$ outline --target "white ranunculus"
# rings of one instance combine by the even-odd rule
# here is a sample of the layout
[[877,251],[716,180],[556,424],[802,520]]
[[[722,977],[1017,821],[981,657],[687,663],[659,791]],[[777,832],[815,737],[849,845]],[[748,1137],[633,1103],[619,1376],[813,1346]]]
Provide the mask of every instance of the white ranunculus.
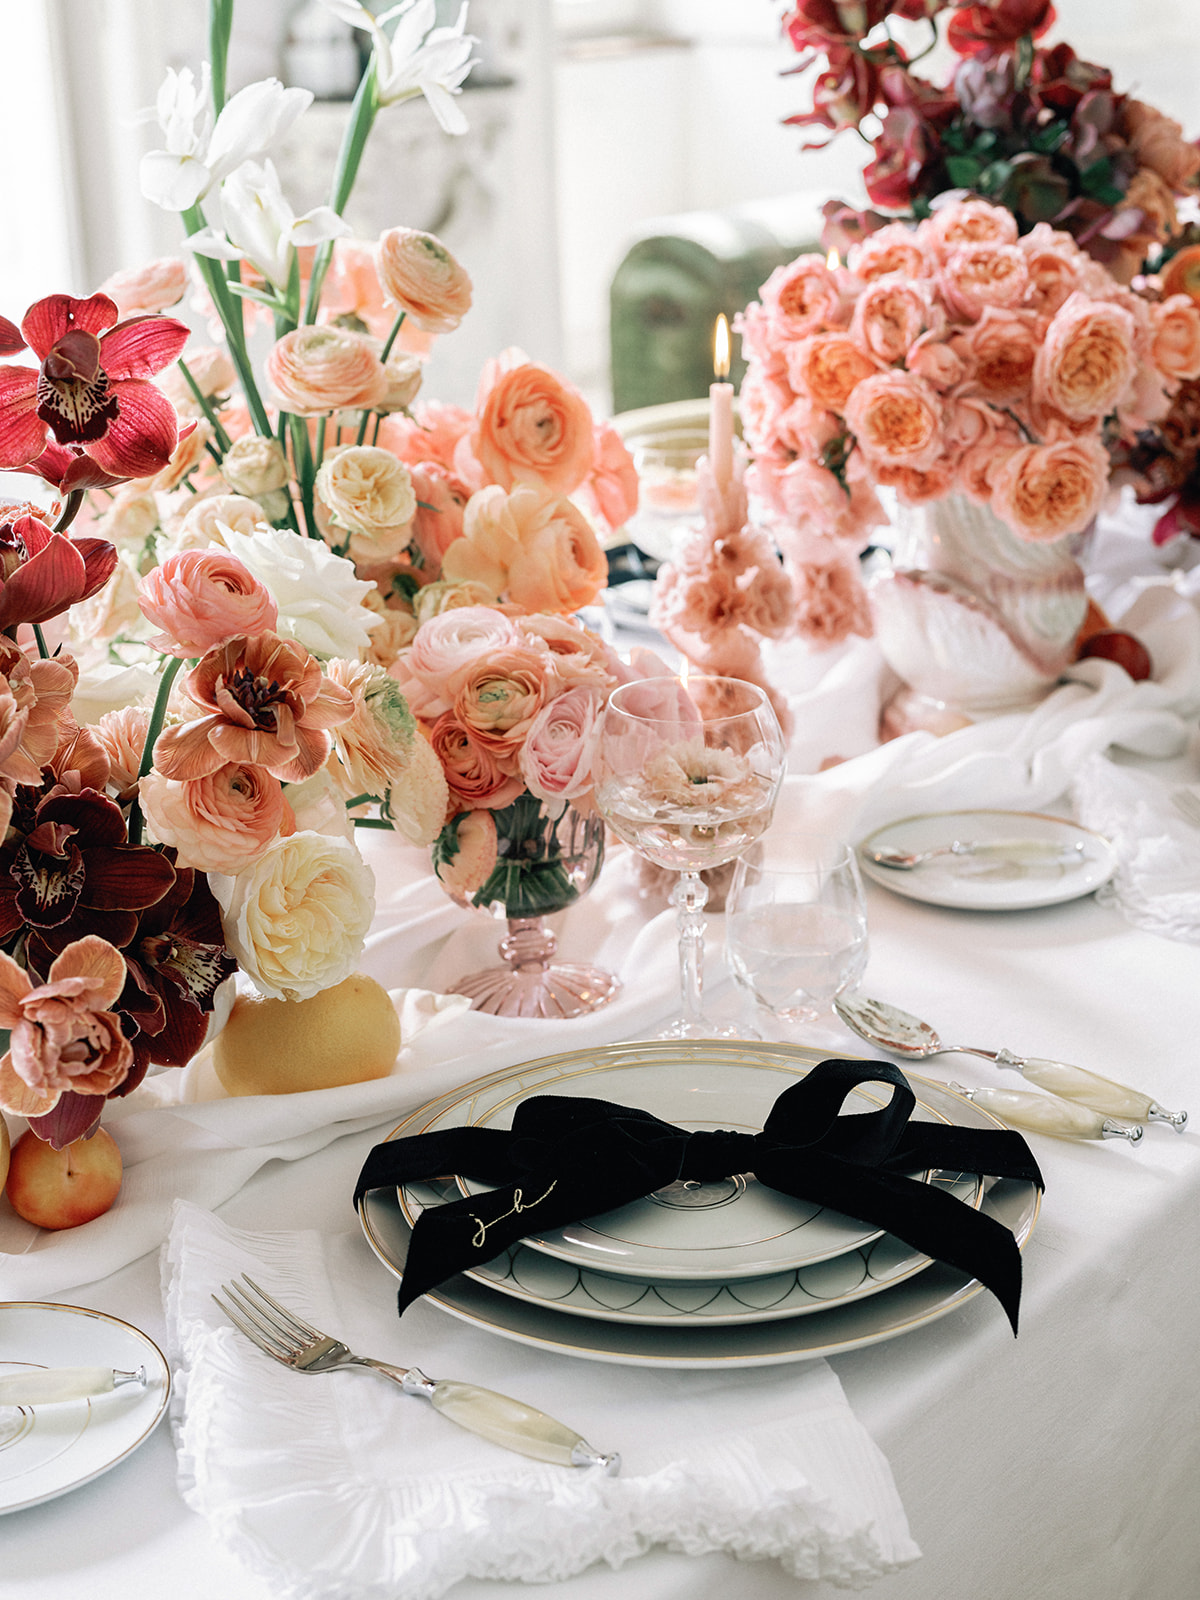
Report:
[[164,147],[144,155],[139,171],[144,196],[166,210],[183,211],[198,203],[206,194],[244,162],[265,153],[313,102],[313,93],[303,88],[286,88],[274,77],[250,84],[231,97],[213,124],[209,66],[205,63],[198,83],[189,67],[177,72],[169,68],[157,96],[152,116],[162,130]]
[[328,206],[317,206],[297,218],[285,196],[277,173],[271,161],[247,161],[238,166],[222,184],[219,197],[224,232],[209,226],[189,236],[185,242],[195,253],[221,260],[248,260],[267,280],[282,290],[287,287],[293,249],[318,244],[351,233],[349,225]]
[[[437,0],[404,0],[375,17],[359,0],[321,0],[336,15],[373,36],[376,71],[376,89],[380,105],[384,106],[423,94],[440,125],[447,133],[460,134],[467,132],[468,122],[454,100],[474,63],[470,51],[478,40],[465,32],[468,5],[463,3],[454,27],[436,27]],[[385,25],[398,18],[390,37]]]
[[370,642],[370,631],[383,620],[363,603],[374,585],[357,577],[352,562],[334,554],[322,541],[305,538],[291,531],[263,525],[248,533],[222,528],[224,543],[264,585],[276,601],[279,612],[277,630],[282,636],[294,639],[318,657],[360,659]]
[[301,831],[273,841],[252,865],[232,876],[210,874],[208,880],[220,906],[227,945],[257,989],[272,999],[306,999],[345,980],[356,970],[374,913],[374,876],[352,843],[311,831]]

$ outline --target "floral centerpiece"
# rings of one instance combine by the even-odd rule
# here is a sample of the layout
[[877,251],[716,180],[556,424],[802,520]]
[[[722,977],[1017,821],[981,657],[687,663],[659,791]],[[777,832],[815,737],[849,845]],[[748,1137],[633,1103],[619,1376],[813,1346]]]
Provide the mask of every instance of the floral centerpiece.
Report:
[[[862,177],[875,211],[857,214],[834,202],[825,209],[839,247],[901,215],[913,220],[928,216],[942,194],[975,195],[1009,209],[1023,234],[1042,223],[1069,234],[1121,281],[1128,282],[1175,231],[1177,201],[1195,191],[1200,172],[1200,150],[1172,119],[1131,95],[1116,91],[1110,70],[1079,58],[1068,44],[1042,42],[1056,18],[1051,0],[867,0],[851,5],[832,0],[801,0],[785,16],[784,29],[804,66],[819,62],[810,109],[787,119],[796,126],[858,131],[874,148]],[[914,70],[942,38],[957,59],[947,82],[938,84]]]

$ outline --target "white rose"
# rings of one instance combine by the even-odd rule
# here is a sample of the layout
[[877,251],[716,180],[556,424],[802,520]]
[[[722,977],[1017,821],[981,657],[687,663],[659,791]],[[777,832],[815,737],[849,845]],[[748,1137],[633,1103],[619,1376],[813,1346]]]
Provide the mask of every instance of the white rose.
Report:
[[370,631],[382,621],[364,602],[375,586],[357,577],[352,563],[334,554],[321,540],[307,539],[288,530],[263,526],[247,533],[226,529],[223,536],[226,545],[274,596],[279,610],[277,633],[297,641],[317,657],[360,659],[370,642]]
[[134,548],[138,553],[159,524],[159,508],[154,495],[131,484],[125,484],[117,492],[102,516],[98,520],[95,531],[98,536],[123,547]]
[[274,840],[253,864],[234,876],[210,874],[208,881],[220,905],[226,944],[255,986],[270,999],[306,999],[347,979],[357,967],[375,910],[373,876],[354,844],[308,830]]
[[327,455],[314,480],[316,493],[337,524],[349,531],[348,547],[352,559],[369,563],[395,558],[408,543],[417,504],[409,469],[388,451],[368,446],[346,446]]
[[249,434],[234,441],[222,459],[221,472],[226,482],[235,493],[249,497],[256,497],[282,488],[287,484],[289,475],[287,462],[281,447],[275,440]]

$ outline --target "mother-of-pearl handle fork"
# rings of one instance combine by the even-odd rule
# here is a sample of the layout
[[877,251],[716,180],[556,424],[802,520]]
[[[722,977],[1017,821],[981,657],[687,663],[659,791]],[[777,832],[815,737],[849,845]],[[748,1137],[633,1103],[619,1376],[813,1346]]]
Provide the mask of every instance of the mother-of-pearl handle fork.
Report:
[[600,1466],[611,1476],[619,1472],[620,1455],[600,1453],[566,1425],[522,1402],[468,1383],[431,1379],[420,1371],[353,1354],[347,1346],[307,1324],[243,1274],[240,1281],[221,1286],[228,1303],[215,1294],[211,1297],[235,1326],[268,1356],[302,1374],[322,1373],[350,1367],[366,1368],[396,1383],[404,1393],[424,1398],[451,1421],[516,1453],[564,1466]]

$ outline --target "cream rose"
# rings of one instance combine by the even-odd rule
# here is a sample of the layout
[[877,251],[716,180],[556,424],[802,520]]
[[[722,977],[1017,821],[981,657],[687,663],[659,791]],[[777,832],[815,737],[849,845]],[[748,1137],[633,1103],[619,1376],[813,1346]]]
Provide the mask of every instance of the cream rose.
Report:
[[221,470],[226,483],[235,494],[252,498],[283,488],[288,483],[289,473],[287,461],[279,444],[273,439],[263,438],[255,434],[248,434],[233,442],[223,459]]
[[263,994],[276,999],[304,999],[343,981],[356,969],[374,913],[374,877],[353,844],[308,830],[271,841],[253,863],[235,875],[210,874],[209,882],[221,908],[226,943],[249,978]]
[[[193,382],[205,399],[229,396],[236,382],[236,373],[229,355],[220,347],[209,345],[187,349],[182,359]],[[204,410],[178,364],[166,369],[154,380],[183,417],[201,417]]]
[[254,499],[239,495],[214,495],[198,500],[183,517],[171,534],[169,546],[171,553],[192,549],[225,544],[225,529],[248,535],[266,524],[263,507]]
[[372,343],[365,337],[337,327],[305,325],[279,338],[266,360],[266,373],[284,409],[299,415],[315,415],[345,409],[372,409],[384,399],[388,386],[387,375]]
[[447,333],[458,327],[472,303],[472,286],[470,277],[449,250],[434,235],[413,229],[398,227],[382,233],[375,258],[379,281],[388,300],[402,309],[421,328],[432,333]]
[[346,446],[327,455],[316,476],[314,490],[337,524],[349,532],[349,554],[357,562],[375,562],[396,556],[409,541],[411,523],[418,507],[411,476],[404,464],[386,450],[365,446]]
[[1106,451],[1096,439],[1071,438],[1039,446],[1029,445],[1015,449],[993,475],[992,509],[1019,537],[1036,542],[1048,542],[1085,529],[1099,510],[1108,480],[1109,463]]
[[895,370],[870,377],[857,386],[846,407],[846,421],[867,457],[872,461],[924,471],[930,467],[942,451],[942,403],[936,391],[921,378]]
[[1081,293],[1069,298],[1051,320],[1034,364],[1034,400],[1074,420],[1104,417],[1112,411],[1136,375],[1134,319],[1128,310],[1112,302],[1096,303]]

